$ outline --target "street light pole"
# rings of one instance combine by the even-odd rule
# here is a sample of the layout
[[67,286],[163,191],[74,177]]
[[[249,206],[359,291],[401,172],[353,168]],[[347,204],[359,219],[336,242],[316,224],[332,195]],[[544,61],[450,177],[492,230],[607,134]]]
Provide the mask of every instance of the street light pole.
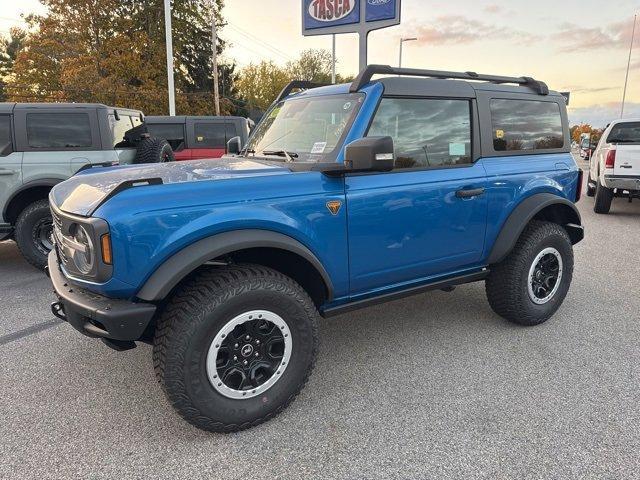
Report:
[[621,113],[620,117],[623,117],[626,98],[626,94],[630,67],[632,52],[634,42],[635,30],[637,15],[638,14],[634,14],[633,26],[630,46],[628,59],[628,63],[626,73],[623,94],[621,109]]
[[332,84],[336,84],[336,34],[333,34],[332,37],[332,81],[331,79]]
[[164,0],[165,33],[166,39],[166,56],[167,70],[168,88],[169,110],[169,116],[175,116],[175,101],[174,78],[174,74],[173,70],[174,66],[173,59],[172,34],[172,28],[171,15],[170,0]]
[[217,51],[217,36],[216,19],[215,2],[212,0],[211,3],[212,47],[212,55],[213,77],[214,96],[214,100],[215,112],[216,116],[220,116],[220,100],[219,93],[218,74]]
[[415,41],[418,39],[415,37],[411,37],[409,38],[400,38],[399,49],[399,68],[403,67],[402,66],[402,62],[403,44],[405,42],[411,41]]

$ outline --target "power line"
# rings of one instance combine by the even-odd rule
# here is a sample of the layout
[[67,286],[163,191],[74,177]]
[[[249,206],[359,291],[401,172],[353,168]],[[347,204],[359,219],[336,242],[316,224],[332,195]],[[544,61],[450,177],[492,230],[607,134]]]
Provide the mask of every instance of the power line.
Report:
[[261,39],[230,23],[227,23],[227,27],[228,26],[244,37],[248,40],[255,43],[256,45],[260,46],[281,57],[286,60],[292,61],[296,60],[294,58],[286,53]]

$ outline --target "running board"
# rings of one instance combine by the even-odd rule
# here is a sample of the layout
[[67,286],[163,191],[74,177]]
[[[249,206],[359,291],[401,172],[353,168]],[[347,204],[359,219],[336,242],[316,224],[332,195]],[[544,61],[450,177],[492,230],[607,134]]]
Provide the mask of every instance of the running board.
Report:
[[365,299],[352,302],[346,304],[328,308],[322,310],[321,315],[326,318],[338,315],[359,309],[391,301],[433,290],[445,290],[458,285],[484,280],[488,275],[490,271],[486,268],[481,271],[436,281],[434,282],[372,297]]

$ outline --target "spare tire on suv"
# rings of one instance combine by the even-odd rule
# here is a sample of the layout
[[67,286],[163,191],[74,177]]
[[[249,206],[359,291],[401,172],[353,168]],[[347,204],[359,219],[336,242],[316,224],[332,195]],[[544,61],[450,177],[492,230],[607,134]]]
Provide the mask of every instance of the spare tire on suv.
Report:
[[141,140],[137,148],[135,158],[133,163],[139,164],[170,162],[175,161],[173,150],[167,140],[155,137],[148,137]]

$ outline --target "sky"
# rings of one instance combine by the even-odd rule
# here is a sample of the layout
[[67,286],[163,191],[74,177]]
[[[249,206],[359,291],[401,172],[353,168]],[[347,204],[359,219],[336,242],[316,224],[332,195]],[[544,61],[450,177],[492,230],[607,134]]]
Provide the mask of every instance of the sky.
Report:
[[[369,37],[369,63],[398,65],[398,46],[400,37],[418,37],[417,41],[404,43],[403,66],[408,67],[534,77],[544,81],[554,90],[571,92],[569,115],[572,123],[587,122],[595,126],[602,126],[619,116],[634,13],[640,13],[640,0],[512,0],[508,2],[467,0],[402,0],[402,25],[372,32]],[[283,65],[307,48],[331,48],[331,36],[303,37],[301,33],[301,0],[226,0],[223,12],[227,24],[219,34],[230,43],[224,57],[235,60],[240,67],[261,60],[270,60]],[[625,116],[640,117],[640,20],[639,16],[629,76]],[[0,0],[0,32],[5,32],[13,25],[22,23],[19,15],[44,11],[38,0]],[[346,34],[337,36],[337,68],[340,73],[353,75],[357,72],[358,50],[356,35]]]

